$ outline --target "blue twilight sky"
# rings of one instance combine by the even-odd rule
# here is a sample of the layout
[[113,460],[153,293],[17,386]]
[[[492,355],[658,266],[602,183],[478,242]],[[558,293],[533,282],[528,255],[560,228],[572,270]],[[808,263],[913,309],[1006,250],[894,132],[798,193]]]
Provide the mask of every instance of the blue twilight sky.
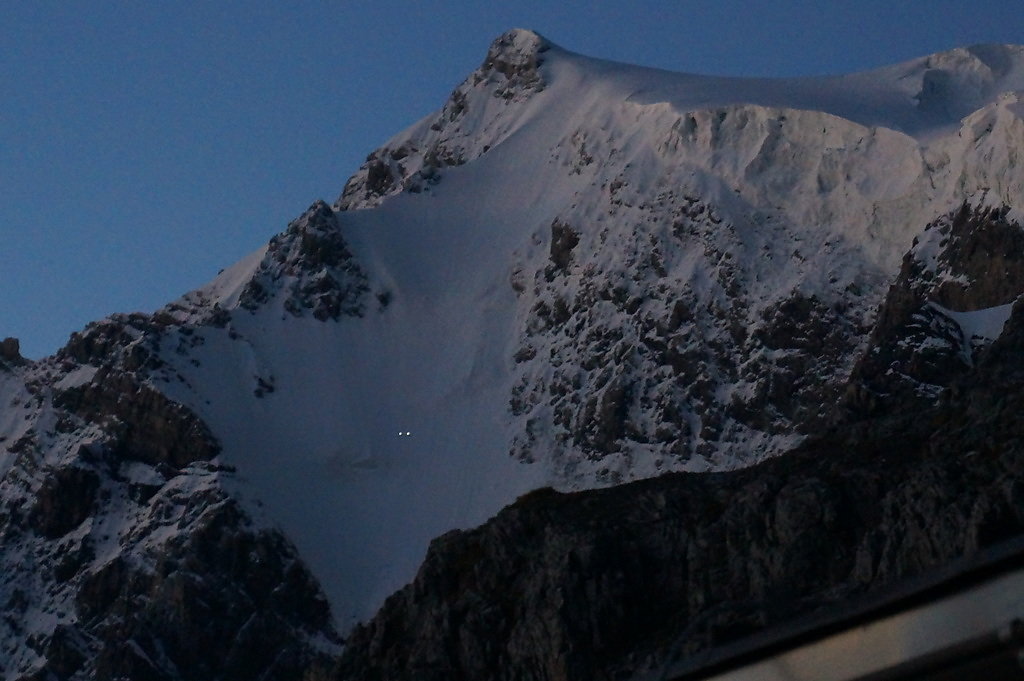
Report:
[[87,322],[115,311],[151,310],[212,278],[218,271],[259,246],[317,198],[333,201],[366,154],[392,135],[440,106],[454,86],[480,63],[492,38],[512,27],[533,28],[567,49],[612,59],[682,71],[729,75],[792,75],[838,73],[870,68],[949,48],[981,42],[1024,43],[1024,3],[1020,0],[837,1],[801,2],[674,1],[592,2],[519,0],[503,3],[459,1],[153,1],[143,2],[0,0],[0,336],[18,336],[25,356],[39,357],[54,351]]

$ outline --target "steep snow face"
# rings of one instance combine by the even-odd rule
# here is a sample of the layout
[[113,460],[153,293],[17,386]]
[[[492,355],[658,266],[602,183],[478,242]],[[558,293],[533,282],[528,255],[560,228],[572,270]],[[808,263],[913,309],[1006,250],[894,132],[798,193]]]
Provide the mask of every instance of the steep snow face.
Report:
[[234,308],[225,327],[198,329],[184,356],[170,351],[163,356],[186,381],[166,381],[161,390],[196,409],[222,440],[224,460],[240,468],[239,496],[263,504],[265,515],[284,529],[322,582],[345,625],[370,616],[387,595],[414,575],[431,539],[453,528],[475,525],[523,493],[549,482],[544,468],[522,464],[507,456],[514,425],[507,416],[515,326],[515,295],[508,281],[508,257],[520,232],[518,198],[510,195],[482,203],[477,199],[497,178],[493,175],[467,175],[460,190],[455,182],[439,185],[433,201],[401,196],[373,211],[339,213],[339,229],[360,267],[370,273],[364,316],[346,316],[324,323],[312,316],[294,317],[287,308],[289,283],[257,309]]
[[568,453],[561,468],[569,480],[580,474],[616,481],[682,465],[689,468],[733,466],[786,450],[801,434],[821,427],[857,354],[888,281],[921,225],[987,186],[988,201],[1014,202],[1023,176],[1017,157],[1024,144],[1022,120],[1014,113],[1016,95],[1006,95],[966,119],[957,134],[923,143],[885,128],[869,129],[824,113],[741,106],[682,115],[667,105],[649,105],[619,118],[618,131],[579,128],[557,146],[557,162],[592,184],[557,214],[548,233],[535,235],[540,245],[515,265],[521,288],[521,377],[511,404],[524,423],[513,449],[526,459]]
[[960,328],[965,345],[970,346],[972,341],[981,342],[991,342],[999,337],[1010,315],[1014,302],[963,312],[959,312],[947,309],[935,303],[932,304],[939,312],[955,321]]

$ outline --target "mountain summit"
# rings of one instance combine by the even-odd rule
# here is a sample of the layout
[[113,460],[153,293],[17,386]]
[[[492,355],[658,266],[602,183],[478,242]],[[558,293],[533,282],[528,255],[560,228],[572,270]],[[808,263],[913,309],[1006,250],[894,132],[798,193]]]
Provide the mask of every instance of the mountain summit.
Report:
[[[787,79],[714,78],[623,65],[570,53],[529,30],[503,34],[440,109],[372,151],[332,205],[319,200],[261,249],[154,314],[116,315],[89,325],[54,356],[34,363],[0,357],[0,574],[0,601],[19,616],[0,622],[0,672],[14,678],[240,678],[257,668],[277,679],[328,666],[341,649],[341,637],[415,576],[431,540],[453,529],[478,525],[523,494],[545,487],[577,492],[677,472],[728,471],[783,456],[836,430],[898,408],[924,408],[942,401],[1000,338],[1024,285],[1020,203],[1024,192],[1024,47],[977,45],[853,75]],[[198,633],[233,643],[228,657],[186,645]]]

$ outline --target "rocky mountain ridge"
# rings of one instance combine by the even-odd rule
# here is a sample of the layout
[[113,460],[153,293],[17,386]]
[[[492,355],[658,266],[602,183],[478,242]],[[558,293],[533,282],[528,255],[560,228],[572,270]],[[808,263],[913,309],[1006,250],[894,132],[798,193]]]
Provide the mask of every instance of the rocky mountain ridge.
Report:
[[[678,648],[688,653],[850,594],[887,584],[1019,530],[1015,423],[994,384],[1012,390],[1019,321],[1013,305],[1023,291],[1021,225],[1024,52],[1015,46],[976,46],[848,77],[762,81],[671,74],[575,56],[530,31],[502,35],[440,110],[372,153],[333,205],[317,201],[267,246],[154,314],[116,315],[88,326],[53,357],[27,363],[11,338],[0,346],[0,673],[17,679],[400,678],[405,672],[467,679],[500,667],[512,678],[596,678],[657,663],[680,631],[691,632]],[[623,611],[640,575],[681,595],[656,614]],[[450,530],[477,526],[519,496],[550,484],[569,492],[648,478],[672,471],[692,472],[601,492],[529,494],[480,530],[429,541]],[[526,561],[540,565],[513,603],[494,595],[505,569]],[[793,566],[807,572],[799,605],[776,609]],[[948,525],[911,528],[914,516],[952,507]],[[949,529],[947,556],[914,538]],[[835,559],[812,567],[809,554],[833,546]],[[612,625],[645,620],[634,641]],[[721,591],[707,576],[723,569],[732,574]],[[862,512],[870,497],[884,500],[882,515]],[[838,490],[849,506],[824,503]],[[982,454],[960,461],[959,445]]]

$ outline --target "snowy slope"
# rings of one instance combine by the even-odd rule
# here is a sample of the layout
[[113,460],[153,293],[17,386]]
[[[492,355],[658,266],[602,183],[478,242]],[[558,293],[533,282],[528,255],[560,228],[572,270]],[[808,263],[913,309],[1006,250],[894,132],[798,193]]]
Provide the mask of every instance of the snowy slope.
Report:
[[[528,31],[513,31],[495,41],[482,66],[457,88],[442,109],[389,141],[351,178],[333,208],[319,202],[262,249],[154,316],[161,324],[118,343],[146,348],[159,361],[137,367],[148,385],[197,414],[219,441],[218,461],[238,471],[218,480],[259,521],[282,529],[323,586],[342,629],[373,614],[387,595],[412,578],[430,540],[450,529],[478,524],[519,495],[544,485],[576,490],[674,471],[739,467],[788,450],[828,421],[903,256],[926,224],[970,199],[1018,206],[1024,189],[1024,47],[979,45],[848,77],[772,80],[728,79],[677,74],[607,62],[569,53]],[[4,412],[0,424],[16,439],[23,422]],[[2,396],[6,404],[20,388],[8,379]],[[966,330],[979,318],[954,316]]]

